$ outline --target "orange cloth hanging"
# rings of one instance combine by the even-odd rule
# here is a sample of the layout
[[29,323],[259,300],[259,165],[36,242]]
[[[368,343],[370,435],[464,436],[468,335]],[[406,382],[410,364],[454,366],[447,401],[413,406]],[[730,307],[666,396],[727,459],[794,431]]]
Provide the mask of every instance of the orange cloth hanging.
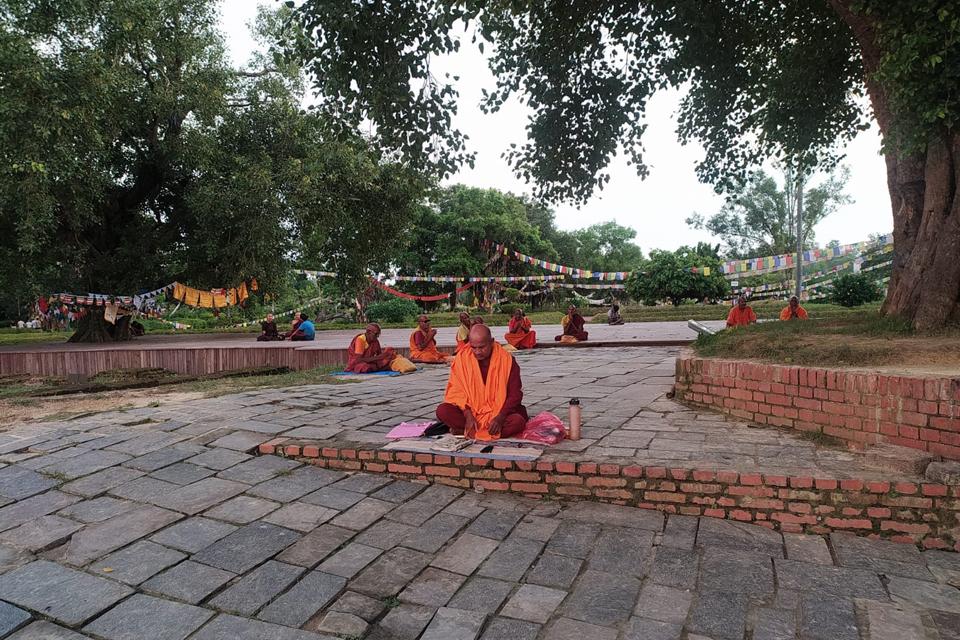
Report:
[[185,287],[184,303],[190,306],[196,307],[200,306],[201,293],[199,290],[189,287]]
[[251,281],[250,286],[250,290],[253,291],[257,291],[259,288],[256,278],[252,278]]

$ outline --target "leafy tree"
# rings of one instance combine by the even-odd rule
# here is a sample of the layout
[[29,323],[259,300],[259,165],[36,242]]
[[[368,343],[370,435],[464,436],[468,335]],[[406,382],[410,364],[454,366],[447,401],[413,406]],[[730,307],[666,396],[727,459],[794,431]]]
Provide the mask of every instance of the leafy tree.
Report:
[[384,301],[371,304],[366,308],[366,314],[369,321],[373,322],[396,323],[401,323],[408,322],[416,318],[421,311],[417,303],[411,300],[400,298],[391,298]]
[[[384,258],[407,225],[424,186],[422,178],[376,152],[356,134],[335,139],[323,119],[299,109],[304,77],[298,63],[261,56],[239,71],[226,64],[216,0],[75,0],[53,3],[46,0],[22,0],[0,9],[0,224],[0,291],[32,296],[57,290],[130,294],[180,279],[201,287],[220,287],[254,275],[268,291],[284,287],[291,261],[315,268],[332,265],[357,285],[368,264]],[[290,17],[289,9],[261,14],[257,27],[260,38],[273,42]],[[82,332],[81,338],[106,339],[103,331]]]
[[[894,219],[895,263],[884,312],[908,318],[916,327],[935,327],[960,313],[960,235],[957,149],[960,145],[957,59],[960,55],[960,4],[955,0],[802,0],[787,3],[756,0],[653,0],[649,2],[468,2],[461,0],[305,1],[296,15],[308,38],[289,48],[307,62],[321,109],[351,126],[368,119],[377,125],[378,139],[419,165],[444,174],[471,158],[462,135],[452,125],[457,100],[456,77],[436,78],[429,61],[460,49],[464,23],[471,40],[494,44],[490,65],[498,84],[485,95],[483,106],[494,111],[515,94],[530,108],[529,141],[506,152],[520,176],[535,184],[539,197],[584,200],[609,180],[606,167],[617,150],[624,147],[641,175],[647,175],[641,143],[646,104],[661,87],[688,88],[678,115],[680,140],[700,142],[706,153],[697,170],[702,180],[729,190],[765,160],[774,159],[801,172],[835,164],[842,146],[875,119],[883,136]],[[864,108],[863,95],[869,96],[872,114]]]
[[883,299],[883,293],[875,278],[875,274],[844,274],[835,277],[830,286],[829,295],[834,303],[847,307],[854,307]]
[[[698,249],[710,249],[701,245],[696,249],[682,247],[674,252],[655,250],[651,252],[650,258],[642,263],[639,269],[632,274],[625,285],[630,296],[649,305],[655,304],[659,301],[666,300],[677,306],[688,300],[700,301],[707,300],[714,301],[728,294],[730,290],[729,284],[719,271],[720,260],[708,252],[698,253]],[[710,276],[692,272],[691,267],[711,267]]]
[[599,271],[630,271],[640,265],[643,259],[642,249],[632,242],[637,235],[634,229],[622,226],[613,221],[608,221],[570,232],[569,235],[575,243],[575,253],[570,259],[569,266]]
[[[788,172],[782,188],[774,178],[761,170],[751,177],[750,181],[732,192],[719,212],[706,219],[698,213],[686,219],[687,224],[696,229],[704,229],[722,239],[730,258],[789,253],[796,250],[796,182]],[[839,207],[852,201],[843,191],[850,172],[844,167],[838,176],[830,175],[826,181],[805,191],[803,202],[803,238],[805,247],[814,246],[814,227]]]

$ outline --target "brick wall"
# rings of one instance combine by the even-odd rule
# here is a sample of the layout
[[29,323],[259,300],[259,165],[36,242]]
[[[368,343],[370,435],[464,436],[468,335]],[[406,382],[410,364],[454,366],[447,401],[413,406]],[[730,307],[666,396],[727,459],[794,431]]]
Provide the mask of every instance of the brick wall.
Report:
[[807,431],[818,431],[859,446],[883,442],[919,449],[948,460],[960,460],[960,378],[940,377],[909,377],[866,372],[760,364],[754,362],[693,358],[679,358],[676,367],[676,398],[685,402],[714,409],[750,421]]
[[581,498],[683,514],[733,519],[789,532],[825,533],[836,530],[919,544],[923,547],[960,550],[960,488],[933,483],[898,483],[699,470],[556,461],[518,462],[350,448],[328,448],[280,439],[260,445],[260,453],[297,458],[327,468],[390,474],[397,477],[438,483],[473,490],[517,493],[534,497]]

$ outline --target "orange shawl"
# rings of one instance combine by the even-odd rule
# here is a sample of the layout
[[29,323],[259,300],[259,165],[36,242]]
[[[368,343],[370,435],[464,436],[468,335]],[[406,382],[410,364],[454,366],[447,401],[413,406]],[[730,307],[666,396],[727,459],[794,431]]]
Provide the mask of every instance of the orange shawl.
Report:
[[489,434],[489,424],[500,412],[506,400],[507,384],[513,363],[513,357],[498,344],[494,342],[485,384],[484,383],[478,362],[471,349],[465,349],[459,353],[452,366],[444,398],[444,402],[456,405],[462,410],[469,407],[477,420],[478,426],[476,440],[496,440],[500,436]]
[[409,341],[411,359],[415,361],[421,361],[437,363],[445,363],[450,356],[440,352],[437,348],[436,341],[433,337],[427,341],[425,347],[422,349],[417,345],[416,338],[417,333],[424,333],[418,328],[411,333]]

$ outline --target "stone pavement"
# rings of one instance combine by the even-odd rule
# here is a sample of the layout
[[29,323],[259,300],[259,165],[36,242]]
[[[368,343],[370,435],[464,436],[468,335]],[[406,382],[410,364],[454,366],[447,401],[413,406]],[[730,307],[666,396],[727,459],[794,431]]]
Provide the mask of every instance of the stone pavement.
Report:
[[[611,505],[475,493],[361,473],[352,474],[248,452],[277,435],[372,443],[401,418],[427,417],[441,394],[446,371],[439,367],[402,378],[243,393],[184,404],[100,414],[68,421],[22,425],[0,436],[0,639],[212,640],[349,638],[450,640],[469,639],[727,640],[818,639],[960,640],[960,554],[838,534],[827,537],[775,532],[755,525]],[[834,473],[872,474],[869,456],[821,448],[786,432],[752,427],[688,410],[664,398],[676,350],[586,350],[573,361],[558,351],[520,355],[530,409],[560,410],[574,394],[584,399],[587,439],[551,456],[711,464],[724,468],[793,468]]]

